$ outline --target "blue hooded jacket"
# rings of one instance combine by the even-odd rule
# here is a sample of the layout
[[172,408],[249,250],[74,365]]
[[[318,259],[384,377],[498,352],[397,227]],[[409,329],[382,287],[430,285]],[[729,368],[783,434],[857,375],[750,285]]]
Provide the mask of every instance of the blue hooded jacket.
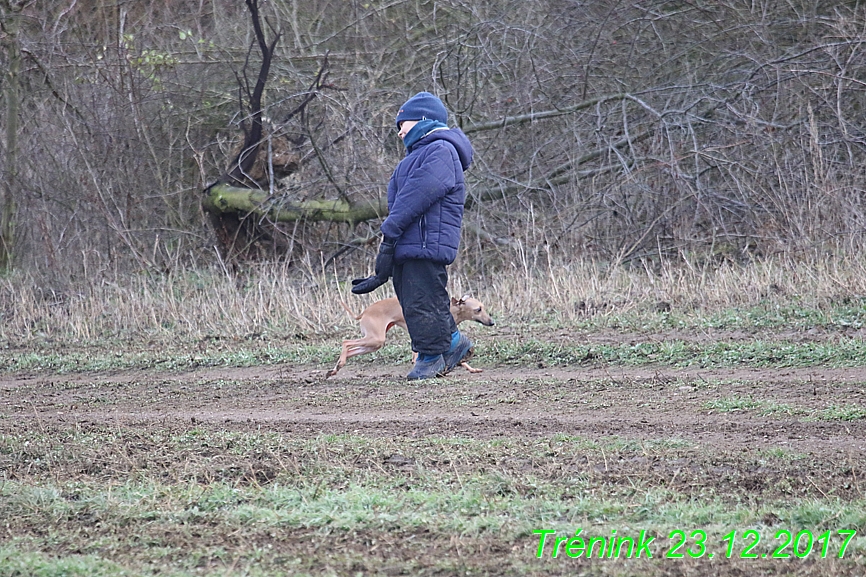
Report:
[[388,187],[388,202],[389,214],[380,227],[385,238],[396,239],[395,262],[400,263],[410,259],[423,259],[447,265],[455,260],[459,246],[466,191],[463,172],[471,165],[473,149],[466,135],[458,128],[433,130],[409,146],[406,157],[398,164],[391,177]]

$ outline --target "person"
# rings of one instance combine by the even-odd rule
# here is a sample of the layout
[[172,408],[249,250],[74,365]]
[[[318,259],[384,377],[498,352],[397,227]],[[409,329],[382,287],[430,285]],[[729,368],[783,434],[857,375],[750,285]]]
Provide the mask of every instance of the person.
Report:
[[380,227],[383,236],[375,264],[375,274],[367,278],[353,280],[353,293],[365,295],[393,278],[395,292],[403,311],[413,350],[419,355],[407,379],[418,380],[444,375],[460,363],[473,346],[470,340],[458,330],[450,311],[450,299],[447,290],[448,275],[446,267],[455,260],[459,248],[466,192],[463,173],[472,163],[473,150],[468,137],[458,128],[449,128],[447,124],[448,112],[440,99],[429,92],[420,92],[408,99],[395,116],[399,135],[406,149],[406,155],[395,168],[388,184],[388,215]]

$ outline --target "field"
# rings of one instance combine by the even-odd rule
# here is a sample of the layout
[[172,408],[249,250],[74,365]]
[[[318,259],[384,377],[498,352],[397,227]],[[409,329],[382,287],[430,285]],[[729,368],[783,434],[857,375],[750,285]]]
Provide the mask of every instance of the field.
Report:
[[626,576],[863,575],[866,571],[866,345],[863,341],[866,303],[850,282],[845,295],[772,290],[740,303],[685,289],[694,302],[670,289],[664,302],[635,293],[627,298],[576,302],[565,316],[541,308],[528,310],[492,291],[482,295],[497,323],[495,327],[463,326],[477,344],[473,365],[485,370],[477,375],[458,370],[441,379],[408,384],[409,354],[406,335],[397,329],[381,352],[352,360],[334,379],[323,378],[337,357],[339,341],[357,330],[333,302],[332,328],[318,335],[178,335],[169,328],[155,337],[76,339],[58,334],[6,341],[0,358],[0,576],[231,575],[559,575]]

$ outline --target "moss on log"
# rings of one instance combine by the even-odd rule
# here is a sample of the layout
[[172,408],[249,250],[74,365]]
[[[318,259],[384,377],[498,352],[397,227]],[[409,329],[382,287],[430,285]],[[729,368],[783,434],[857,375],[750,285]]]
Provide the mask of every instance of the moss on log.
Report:
[[266,191],[235,187],[223,184],[217,184],[208,190],[202,202],[203,209],[212,214],[255,214],[275,222],[318,221],[357,223],[387,216],[387,199],[383,197],[371,200],[364,200],[357,203],[350,203],[344,200],[295,200],[280,196],[271,196]]

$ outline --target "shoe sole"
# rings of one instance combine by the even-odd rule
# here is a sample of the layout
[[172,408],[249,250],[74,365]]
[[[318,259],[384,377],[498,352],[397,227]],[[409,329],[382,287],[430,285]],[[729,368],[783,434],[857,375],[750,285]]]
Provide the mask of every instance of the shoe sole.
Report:
[[443,364],[442,369],[438,371],[434,374],[430,376],[411,376],[411,371],[409,376],[407,374],[407,380],[409,381],[424,380],[428,379],[441,377],[445,375],[447,371],[446,370],[447,366]]

